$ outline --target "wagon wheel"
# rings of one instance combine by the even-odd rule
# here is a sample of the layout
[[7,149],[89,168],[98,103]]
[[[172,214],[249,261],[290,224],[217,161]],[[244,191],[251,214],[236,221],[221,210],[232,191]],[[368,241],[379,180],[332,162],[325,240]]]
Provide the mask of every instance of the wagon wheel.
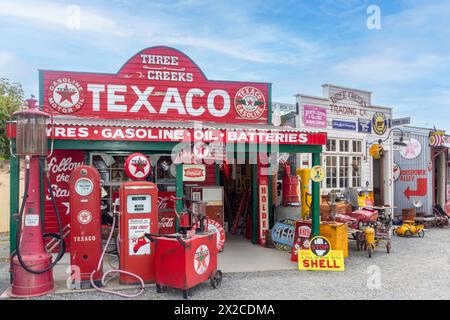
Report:
[[404,234],[405,237],[408,238],[412,237],[413,235],[411,231],[410,230],[406,230]]
[[367,250],[369,258],[371,258],[373,253],[373,250],[372,245],[368,245]]
[[221,284],[222,280],[222,272],[219,270],[217,270],[211,275],[210,280],[211,286],[215,289],[219,288]]
[[422,229],[418,232],[418,236],[420,237],[424,237],[424,233],[425,234],[423,229]]
[[391,249],[391,244],[389,240],[386,245],[386,249],[388,254],[390,253],[392,248]]

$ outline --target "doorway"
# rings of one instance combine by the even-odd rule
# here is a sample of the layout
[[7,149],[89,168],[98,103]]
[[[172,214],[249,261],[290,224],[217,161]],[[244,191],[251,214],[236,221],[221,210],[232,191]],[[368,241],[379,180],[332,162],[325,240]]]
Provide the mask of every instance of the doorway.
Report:
[[247,158],[245,163],[235,164],[225,164],[221,174],[221,181],[223,181],[225,206],[225,221],[228,228],[226,228],[229,234],[235,236],[243,236],[249,240],[252,240],[252,188],[251,184],[252,180],[252,167]]
[[433,200],[434,204],[438,204],[442,207],[444,207],[446,200],[446,183],[447,177],[446,173],[447,159],[447,148],[434,148],[432,153],[433,155]]
[[384,203],[384,173],[383,158],[379,158],[381,159],[373,159],[373,165],[372,163],[373,173],[373,184],[374,200],[374,204],[377,205],[383,205]]

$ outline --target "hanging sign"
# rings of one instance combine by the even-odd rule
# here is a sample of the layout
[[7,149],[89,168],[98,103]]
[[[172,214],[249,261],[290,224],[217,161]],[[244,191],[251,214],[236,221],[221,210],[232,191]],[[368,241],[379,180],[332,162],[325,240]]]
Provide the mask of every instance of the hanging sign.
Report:
[[308,250],[298,250],[298,264],[299,270],[328,271],[344,271],[345,268],[344,263],[343,250],[332,250],[330,242],[326,237],[318,236],[311,239]]
[[206,177],[206,169],[205,165],[201,164],[184,164],[183,167],[183,181],[196,181],[198,182],[205,181]]
[[397,126],[401,126],[410,124],[410,117],[403,117],[405,118],[390,119],[390,126],[392,127]]
[[151,169],[151,165],[149,159],[144,155],[140,153],[134,153],[127,158],[125,162],[124,168],[126,173],[128,177],[134,180],[145,180],[150,173]]
[[387,120],[385,114],[381,112],[375,112],[372,118],[372,123],[373,131],[378,135],[382,135],[386,132],[387,128]]
[[435,131],[430,131],[428,141],[430,146],[434,147],[438,147],[444,145],[442,144],[446,143],[445,135],[445,131],[441,130],[433,130]]
[[419,156],[421,153],[422,146],[420,142],[417,140],[413,138],[412,138],[407,142],[407,146],[399,150],[401,156],[406,159],[410,160],[415,158]]
[[320,182],[324,180],[325,174],[324,169],[319,165],[315,166],[313,166],[310,171],[310,176],[311,180],[315,182]]
[[227,123],[268,123],[269,84],[257,82],[217,81],[208,80],[200,68],[185,54],[173,48],[162,46],[157,46],[142,50],[129,59],[116,74],[84,72],[56,71],[45,70],[40,72],[40,89],[43,93],[44,99],[42,103],[50,106],[57,114],[72,115],[79,117],[127,119],[164,120],[180,121],[193,120]]

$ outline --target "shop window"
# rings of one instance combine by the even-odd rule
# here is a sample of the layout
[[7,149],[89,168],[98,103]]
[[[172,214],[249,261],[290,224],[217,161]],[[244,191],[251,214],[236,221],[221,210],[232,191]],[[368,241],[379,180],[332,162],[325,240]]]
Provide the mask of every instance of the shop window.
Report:
[[323,155],[326,168],[326,178],[322,184],[322,187],[326,189],[344,189],[350,187],[361,187],[362,171],[363,144],[362,140],[342,139],[332,139],[327,139],[327,148]]
[[327,139],[327,142],[326,151],[337,151],[336,148],[336,139]]
[[337,186],[337,171],[338,173],[337,166],[337,157],[335,156],[327,156],[326,159],[326,188],[336,188]]
[[358,140],[353,140],[352,143],[353,148],[352,149],[353,153],[361,153],[362,151],[362,141]]
[[362,171],[361,164],[362,158],[360,157],[352,157],[352,186],[355,187],[361,187],[361,169]]
[[350,152],[350,141],[348,140],[339,140],[339,151],[342,152]]
[[339,157],[339,188],[345,188],[349,187],[349,157],[344,156],[340,156],[342,157]]

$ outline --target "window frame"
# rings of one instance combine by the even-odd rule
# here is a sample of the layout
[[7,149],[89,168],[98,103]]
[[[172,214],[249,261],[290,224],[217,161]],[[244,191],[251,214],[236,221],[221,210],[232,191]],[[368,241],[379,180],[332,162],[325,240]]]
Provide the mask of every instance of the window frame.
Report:
[[[363,152],[364,140],[362,139],[336,138],[332,137],[327,139],[327,146],[323,153],[323,166],[325,167],[326,175],[321,184],[321,188],[327,191],[334,189],[339,189],[343,190],[352,187],[362,187],[363,167],[363,162],[364,156]],[[336,150],[332,151],[328,150],[329,141],[333,140],[335,141]],[[348,141],[348,151],[341,151],[341,141]],[[337,166],[329,165],[328,158],[335,157],[336,165]],[[328,177],[328,173],[336,167],[336,176]],[[359,174],[355,175],[354,165],[355,160],[359,168]],[[346,168],[341,168],[343,163],[347,162]]]

